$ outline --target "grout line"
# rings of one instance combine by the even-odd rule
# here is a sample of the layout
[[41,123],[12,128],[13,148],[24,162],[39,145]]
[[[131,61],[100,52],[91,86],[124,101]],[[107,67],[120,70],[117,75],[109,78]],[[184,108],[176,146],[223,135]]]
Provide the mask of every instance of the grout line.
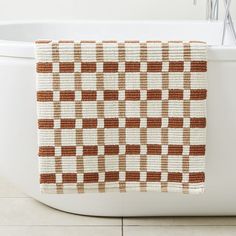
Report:
[[124,218],[122,216],[121,221],[121,236],[124,236]]
[[17,196],[19,197],[15,196],[7,196],[3,197],[5,196],[0,196],[0,199],[15,199],[13,198],[18,199],[22,199],[20,198],[25,199],[33,199],[33,198],[26,196]]
[[83,225],[0,225],[0,229],[2,226],[2,228],[7,227],[46,227],[44,228],[49,227],[120,227],[120,225],[90,225],[85,224]]
[[[88,225],[84,224],[86,225],[0,225],[0,228],[9,227],[46,227],[44,228],[49,227],[120,227],[120,225]],[[123,227],[122,225],[121,235],[124,236],[124,227],[145,227],[143,228],[152,227],[236,227],[236,226],[230,225],[151,225],[147,226],[139,225],[126,225]]]
[[229,225],[225,224],[227,225],[125,225],[125,227],[236,227],[236,225]]

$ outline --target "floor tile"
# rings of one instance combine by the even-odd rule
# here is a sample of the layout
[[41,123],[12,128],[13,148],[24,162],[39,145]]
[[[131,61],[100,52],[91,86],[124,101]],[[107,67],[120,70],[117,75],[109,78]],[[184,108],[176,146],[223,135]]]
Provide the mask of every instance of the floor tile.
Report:
[[124,225],[137,226],[171,226],[171,225],[175,226],[179,226],[184,225],[184,226],[191,225],[201,226],[202,225],[214,226],[215,225],[227,226],[228,225],[232,226],[236,226],[236,217],[152,217],[148,218],[124,218],[123,223],[124,221]]
[[59,226],[55,227],[49,226],[48,227],[42,226],[38,226],[34,227],[0,227],[0,235],[5,236],[69,236],[112,236],[121,236],[121,227],[115,226],[109,226],[105,227],[103,226],[97,227],[99,226],[90,227],[86,226],[76,227],[68,226],[70,227],[63,226],[59,227]]
[[63,212],[53,209],[34,200],[29,198],[0,198],[0,225],[32,225],[121,225],[121,218],[112,218],[92,217],[76,215]]
[[236,235],[236,227],[234,226],[125,226],[124,228],[124,232],[123,236],[174,236],[190,236],[188,235],[195,236],[232,236]]

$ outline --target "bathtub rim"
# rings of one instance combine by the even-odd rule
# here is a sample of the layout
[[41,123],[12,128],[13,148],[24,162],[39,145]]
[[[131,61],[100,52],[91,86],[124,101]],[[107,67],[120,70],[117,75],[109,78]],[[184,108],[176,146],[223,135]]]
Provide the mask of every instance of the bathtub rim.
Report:
[[[210,24],[219,25],[223,24],[222,21],[214,21],[212,22],[204,20],[154,20],[139,21],[137,20],[116,20],[112,21],[102,20],[97,21],[93,20],[73,20],[65,21],[67,20],[62,21],[54,20],[56,21],[50,20],[43,20],[37,21],[4,21],[0,23],[0,29],[2,25],[3,26],[14,25],[23,25],[46,24],[68,24],[70,23],[77,24],[128,24],[136,23],[144,24],[156,24],[160,23],[167,24],[182,24],[186,23],[197,24]],[[34,42],[1,39],[0,35],[0,57],[13,58],[31,59],[35,59],[34,46],[35,48]],[[234,45],[208,45],[208,60],[213,61],[236,61],[236,44]]]

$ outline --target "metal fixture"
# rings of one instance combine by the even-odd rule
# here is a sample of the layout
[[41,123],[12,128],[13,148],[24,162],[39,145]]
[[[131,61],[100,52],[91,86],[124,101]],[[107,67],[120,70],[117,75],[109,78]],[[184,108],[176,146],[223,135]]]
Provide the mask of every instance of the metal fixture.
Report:
[[222,39],[222,45],[224,44],[226,31],[227,26],[229,26],[230,29],[234,39],[234,40],[236,44],[236,31],[234,25],[234,23],[231,16],[230,12],[230,8],[231,0],[224,0],[225,10],[226,8],[225,14],[224,23]]
[[[235,42],[236,44],[236,31],[234,25],[234,23],[231,16],[230,10],[231,0],[223,0],[225,8],[225,13],[223,27],[222,41],[222,45],[224,44],[226,33],[227,28],[228,26],[230,30],[232,35]],[[219,0],[206,0],[206,19],[210,21],[218,20],[219,18]],[[193,0],[193,4],[195,5],[197,4],[197,0]]]
[[207,4],[206,9],[207,9],[206,14],[206,19],[209,20],[218,20],[219,14],[219,0],[207,0]]
[[[206,19],[209,20],[218,20],[219,12],[219,0],[206,0]],[[197,0],[193,0],[193,4],[195,5],[197,4]]]

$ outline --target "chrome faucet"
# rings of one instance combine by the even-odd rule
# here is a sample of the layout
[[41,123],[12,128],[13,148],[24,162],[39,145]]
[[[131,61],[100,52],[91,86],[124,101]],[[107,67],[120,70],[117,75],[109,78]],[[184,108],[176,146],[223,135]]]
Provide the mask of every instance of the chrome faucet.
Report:
[[224,21],[224,25],[222,39],[222,46],[224,43],[226,31],[227,24],[228,25],[230,29],[235,43],[236,43],[236,31],[234,25],[234,23],[231,16],[230,9],[231,0],[224,0],[225,9],[226,9]]
[[[231,0],[223,0],[225,7],[225,14],[223,28],[222,41],[222,45],[223,45],[225,40],[226,30],[226,29],[228,25],[231,32],[231,33],[236,44],[236,31],[234,25],[234,23],[231,16],[230,10]],[[219,18],[219,0],[206,0],[206,19],[210,21],[218,20]],[[193,0],[194,5],[198,4],[197,3],[197,0]]]
[[[209,20],[218,20],[219,12],[219,0],[206,0],[206,19]],[[194,5],[198,4],[197,3],[197,0],[193,0]]]
[[206,19],[209,20],[218,20],[219,14],[219,0],[207,0],[206,13]]

